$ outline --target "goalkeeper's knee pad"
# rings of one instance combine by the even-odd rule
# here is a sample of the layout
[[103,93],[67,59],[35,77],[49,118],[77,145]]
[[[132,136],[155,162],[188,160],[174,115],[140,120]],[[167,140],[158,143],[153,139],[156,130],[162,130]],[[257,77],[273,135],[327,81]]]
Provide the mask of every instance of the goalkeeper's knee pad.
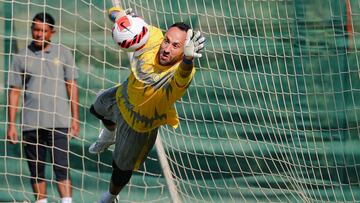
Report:
[[111,180],[114,185],[118,187],[122,187],[126,185],[129,181],[132,175],[132,170],[122,171],[124,170],[119,169],[115,162],[113,160],[112,165],[113,168],[112,173]]
[[99,119],[105,124],[103,125],[115,125],[115,123],[113,121],[105,119],[104,116],[103,116],[96,112],[94,107],[92,104],[90,108],[90,113],[92,114]]

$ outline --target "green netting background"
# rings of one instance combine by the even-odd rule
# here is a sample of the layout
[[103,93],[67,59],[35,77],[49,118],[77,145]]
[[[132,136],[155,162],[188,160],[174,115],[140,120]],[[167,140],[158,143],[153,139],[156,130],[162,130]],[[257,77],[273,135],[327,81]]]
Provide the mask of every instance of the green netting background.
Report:
[[[190,89],[181,102],[177,103],[177,109],[182,122],[180,128],[174,131],[166,126],[161,131],[166,151],[182,197],[185,202],[343,202],[360,202],[360,162],[359,119],[360,95],[359,62],[360,1],[350,0],[351,14],[347,13],[346,1],[335,0],[323,1],[300,0],[268,1],[246,1],[238,0],[218,1],[212,0],[145,1],[136,0],[122,3],[133,8],[151,24],[157,25],[164,30],[175,21],[182,20],[188,22],[196,29],[201,29],[207,38],[206,56],[196,62],[198,70]],[[94,202],[107,187],[107,181],[110,176],[111,151],[106,152],[97,158],[86,153],[89,144],[96,139],[100,125],[87,111],[98,90],[109,87],[126,79],[128,62],[126,54],[118,52],[112,42],[108,29],[112,26],[103,10],[110,8],[111,2],[95,1],[8,1],[0,0],[0,98],[0,133],[5,136],[0,137],[0,202],[32,200],[28,169],[20,145],[10,145],[5,142],[7,93],[6,77],[11,55],[31,41],[29,20],[35,13],[45,10],[53,14],[59,26],[54,41],[62,43],[73,49],[80,76],[78,81],[80,94],[81,136],[71,142],[71,165],[75,202]],[[122,192],[128,201],[171,202],[156,154],[153,150],[141,173],[135,174],[129,186]],[[56,197],[56,184],[49,184],[48,193]],[[49,166],[47,174],[50,180],[53,176]],[[352,30],[349,35],[347,24]]]

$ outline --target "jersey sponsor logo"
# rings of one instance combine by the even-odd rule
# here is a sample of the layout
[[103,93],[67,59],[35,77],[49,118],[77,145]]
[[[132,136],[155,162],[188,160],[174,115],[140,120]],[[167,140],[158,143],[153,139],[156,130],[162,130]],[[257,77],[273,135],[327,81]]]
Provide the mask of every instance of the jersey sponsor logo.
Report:
[[60,61],[59,58],[55,58],[54,60],[53,58],[53,62],[55,66],[59,66],[60,65]]
[[120,31],[123,31],[124,29],[128,30],[127,26],[128,27],[130,26],[130,22],[128,18],[126,17],[128,16],[124,16],[122,17],[117,21],[117,25],[118,25]]

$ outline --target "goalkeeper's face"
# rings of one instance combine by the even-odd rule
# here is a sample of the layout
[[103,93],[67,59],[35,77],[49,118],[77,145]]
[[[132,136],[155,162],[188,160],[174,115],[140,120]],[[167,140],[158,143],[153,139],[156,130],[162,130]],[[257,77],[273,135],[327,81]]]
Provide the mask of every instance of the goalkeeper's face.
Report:
[[49,24],[39,21],[36,20],[32,25],[31,30],[32,28],[32,34],[34,45],[39,48],[42,49],[46,48],[50,41],[52,36],[55,32],[51,26]]
[[166,33],[163,41],[161,44],[158,56],[159,62],[160,64],[165,66],[172,65],[180,61],[183,55],[184,46],[187,33],[183,31],[176,27],[171,27]]

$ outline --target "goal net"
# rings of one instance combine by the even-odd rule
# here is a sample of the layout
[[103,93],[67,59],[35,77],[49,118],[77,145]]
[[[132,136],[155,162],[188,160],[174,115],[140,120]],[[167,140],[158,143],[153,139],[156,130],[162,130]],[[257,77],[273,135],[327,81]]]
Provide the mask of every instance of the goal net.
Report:
[[[187,22],[196,30],[202,31],[207,39],[205,52],[202,58],[195,61],[197,72],[186,94],[176,105],[181,124],[177,130],[167,126],[161,127],[159,131],[162,148],[152,150],[145,163],[120,194],[121,202],[170,202],[178,200],[182,202],[360,202],[360,129],[360,86],[358,38],[360,31],[360,0],[330,0],[326,1],[294,0],[174,0],[124,0],[119,3],[126,8],[130,7],[150,24],[165,30],[173,23],[179,21]],[[0,0],[0,99],[0,162],[0,202],[15,202],[34,201],[27,161],[21,144],[13,145],[6,141],[9,84],[7,80],[13,57],[32,41],[30,26],[33,16],[39,12],[46,11],[54,16],[56,33],[51,43],[64,45],[72,52],[79,75],[78,80],[81,130],[79,137],[70,141],[70,168],[73,185],[73,202],[95,202],[108,187],[111,172],[112,148],[99,156],[88,154],[88,147],[97,137],[102,124],[89,113],[89,108],[99,91],[123,82],[129,73],[129,58],[112,41],[110,29],[112,25],[105,11],[113,5],[110,0],[62,0],[56,1],[34,0]],[[46,165],[47,192],[51,203],[59,198],[50,156]],[[17,130],[21,134],[21,111],[19,107],[17,119]],[[164,152],[160,158],[156,150]],[[165,178],[164,174],[170,174],[170,180]]]

